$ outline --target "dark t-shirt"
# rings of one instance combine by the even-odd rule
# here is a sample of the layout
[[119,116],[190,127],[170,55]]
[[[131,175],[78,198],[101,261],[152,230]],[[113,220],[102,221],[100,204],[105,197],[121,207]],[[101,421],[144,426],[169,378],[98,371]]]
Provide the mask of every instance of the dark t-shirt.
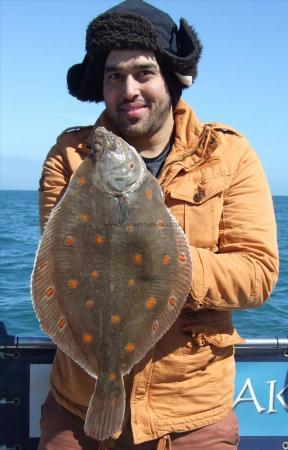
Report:
[[151,158],[144,157],[142,156],[147,168],[154,177],[157,178],[171,149],[172,145],[171,141],[170,140],[164,149],[160,154],[155,157]]

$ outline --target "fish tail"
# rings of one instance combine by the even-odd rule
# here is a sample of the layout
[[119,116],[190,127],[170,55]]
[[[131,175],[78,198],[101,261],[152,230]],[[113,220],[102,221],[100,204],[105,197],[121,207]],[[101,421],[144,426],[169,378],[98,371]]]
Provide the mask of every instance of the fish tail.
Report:
[[123,376],[119,373],[119,377],[109,383],[113,383],[112,389],[108,389],[107,381],[105,381],[103,376],[98,378],[93,395],[90,400],[86,417],[84,428],[86,434],[91,437],[100,441],[107,439],[115,433],[121,431],[124,418],[125,408],[125,392],[123,380]]

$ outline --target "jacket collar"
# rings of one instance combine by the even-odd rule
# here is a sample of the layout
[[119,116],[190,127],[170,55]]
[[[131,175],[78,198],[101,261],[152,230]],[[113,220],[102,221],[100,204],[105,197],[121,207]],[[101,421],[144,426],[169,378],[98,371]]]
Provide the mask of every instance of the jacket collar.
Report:
[[[213,124],[204,124],[199,121],[192,109],[188,106],[184,100],[180,99],[174,110],[175,132],[175,138],[171,151],[166,160],[159,179],[160,184],[166,184],[172,180],[181,169],[188,171],[203,161],[208,159],[219,144],[219,138],[214,129]],[[119,131],[107,112],[107,110],[104,110],[93,127],[85,143],[85,147],[88,149],[91,147],[95,130],[97,126],[102,126],[119,136]]]
[[[203,130],[203,126],[189,106],[181,99],[180,99],[174,110],[175,132],[175,136],[174,147],[179,151],[191,148],[195,143],[195,137],[199,136]],[[121,134],[105,109],[100,115],[92,129],[90,134],[87,139],[86,144],[91,145],[96,127],[102,126],[117,135]]]

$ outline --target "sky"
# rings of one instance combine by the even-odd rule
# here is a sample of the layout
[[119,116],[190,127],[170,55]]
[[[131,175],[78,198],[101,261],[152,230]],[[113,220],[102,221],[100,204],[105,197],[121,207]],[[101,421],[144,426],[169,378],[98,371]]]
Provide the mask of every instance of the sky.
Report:
[[[183,96],[202,122],[216,121],[231,125],[246,136],[258,154],[263,164],[273,195],[288,195],[288,146],[287,142],[288,68],[287,48],[288,36],[288,0],[150,0],[151,4],[166,11],[178,25],[180,17],[184,17],[197,31],[204,47],[197,79]],[[25,189],[37,190],[43,162],[47,153],[59,134],[68,127],[93,124],[104,108],[103,104],[80,102],[67,93],[66,74],[69,67],[82,61],[85,51],[85,37],[87,25],[93,18],[120,2],[111,0],[102,1],[94,0],[0,0],[1,16],[0,80],[1,84],[0,101],[1,126],[0,133],[0,189]]]

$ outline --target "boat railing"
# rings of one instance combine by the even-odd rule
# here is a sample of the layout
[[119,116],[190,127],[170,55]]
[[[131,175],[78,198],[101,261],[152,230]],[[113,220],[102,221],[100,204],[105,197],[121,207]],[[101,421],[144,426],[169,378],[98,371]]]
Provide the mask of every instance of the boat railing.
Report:
[[[5,335],[7,336],[0,336],[0,347],[11,348],[25,348],[34,349],[38,348],[52,349],[56,348],[55,344],[47,337],[24,337]],[[279,349],[283,349],[288,351],[288,337],[273,337],[269,338],[262,338],[246,339],[245,343],[235,345],[236,352],[241,352],[246,350],[261,349],[266,350]]]
[[[233,406],[238,417],[241,437],[239,450],[261,449],[265,450],[288,449],[287,428],[288,396],[288,337],[250,338],[240,345],[235,346],[236,365],[235,392]],[[39,424],[42,404],[45,400],[49,387],[49,377],[56,347],[52,340],[47,337],[38,336],[30,337],[9,335],[0,321],[0,417],[5,418],[5,426],[0,427],[0,449],[11,450],[37,449],[40,432]],[[18,419],[26,417],[25,421]]]

